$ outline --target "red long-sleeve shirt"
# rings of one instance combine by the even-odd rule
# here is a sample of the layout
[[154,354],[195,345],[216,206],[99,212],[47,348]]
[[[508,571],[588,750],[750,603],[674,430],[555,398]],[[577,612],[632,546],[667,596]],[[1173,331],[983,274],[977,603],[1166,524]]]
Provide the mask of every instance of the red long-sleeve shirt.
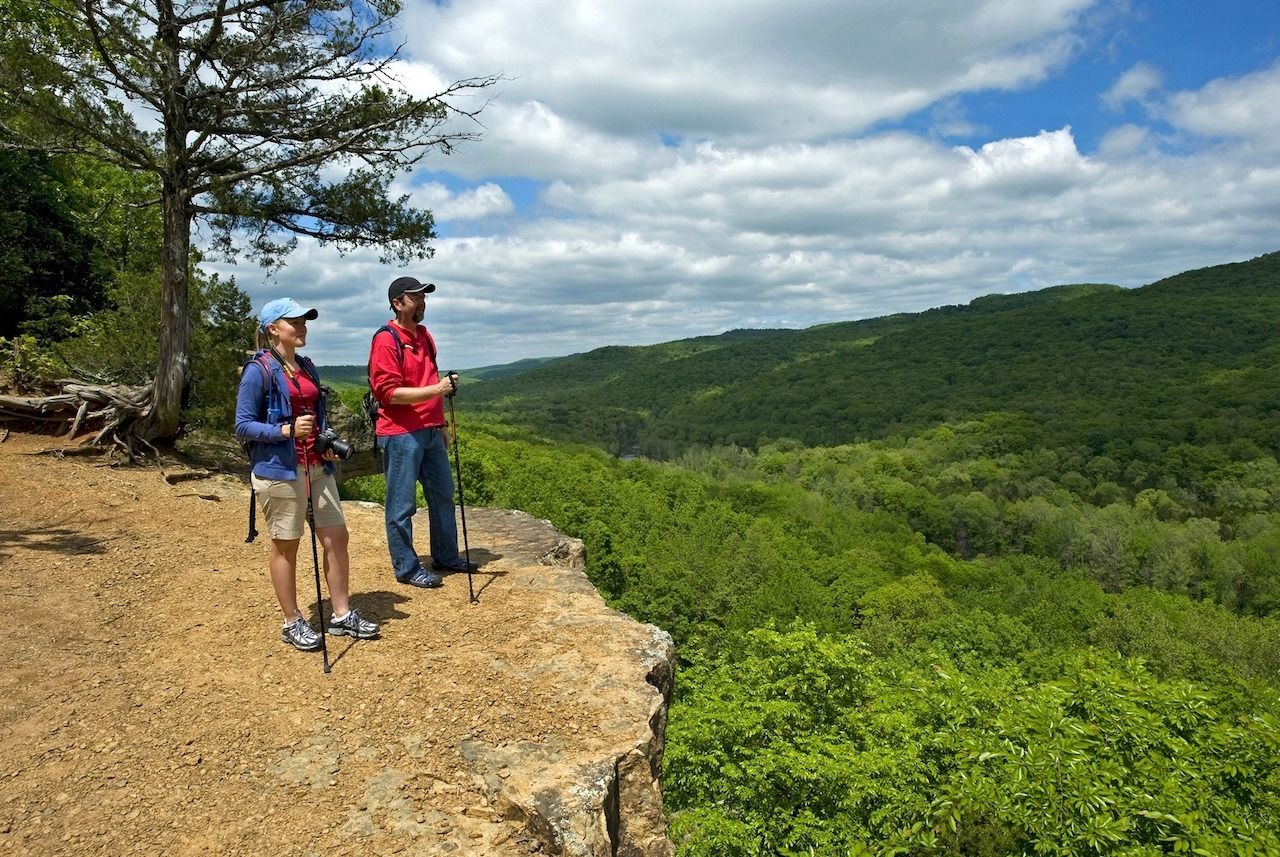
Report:
[[396,330],[402,344],[403,363],[396,356],[396,341],[388,331],[382,331],[375,335],[372,342],[369,362],[371,387],[381,406],[381,413],[377,421],[376,434],[380,436],[400,435],[426,428],[440,427],[446,425],[443,397],[434,397],[425,401],[408,404],[391,404],[390,398],[395,389],[402,387],[424,387],[439,383],[439,371],[434,356],[436,350],[434,340],[425,326],[418,324],[413,332],[408,331],[393,320],[387,324]]

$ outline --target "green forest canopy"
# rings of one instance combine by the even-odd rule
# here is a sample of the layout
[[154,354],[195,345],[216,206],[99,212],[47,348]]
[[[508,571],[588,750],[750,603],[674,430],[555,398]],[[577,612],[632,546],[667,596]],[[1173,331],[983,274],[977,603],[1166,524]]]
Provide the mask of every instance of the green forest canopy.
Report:
[[981,298],[966,306],[788,331],[742,331],[645,347],[596,349],[469,389],[470,404],[547,437],[590,443],[616,453],[629,450],[667,459],[692,447],[731,444],[752,448],[783,437],[825,446],[902,434],[995,411],[1027,415],[1039,442],[1056,443],[1157,437],[1172,442],[1226,437],[1240,419],[1269,423],[1279,400],[1274,369],[1280,346],[1272,330],[1280,312],[1280,252],[1246,262],[1191,271],[1133,291],[1098,285],[1062,286],[1033,293]]
[[[1280,278],[1280,256],[1196,271],[1131,292],[1091,285],[979,300],[966,307],[789,332],[744,332],[638,349],[603,349],[467,388],[457,403],[466,501],[525,510],[586,541],[589,577],[612,604],[675,635],[680,660],[664,758],[664,795],[680,857],[816,854],[1007,855],[1280,854],[1280,476],[1274,411],[1278,381],[1271,325]],[[622,460],[565,436],[616,449],[623,431],[671,460]],[[793,386],[778,409],[756,393],[755,377],[784,372]],[[347,482],[346,495],[381,498],[379,479]]]

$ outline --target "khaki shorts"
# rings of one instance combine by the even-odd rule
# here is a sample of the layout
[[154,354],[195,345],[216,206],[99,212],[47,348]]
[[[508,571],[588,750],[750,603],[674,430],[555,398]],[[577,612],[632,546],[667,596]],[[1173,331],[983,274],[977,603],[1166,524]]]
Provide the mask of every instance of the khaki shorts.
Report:
[[[251,480],[260,502],[268,533],[273,540],[292,540],[301,538],[306,528],[307,484],[303,469],[299,466],[296,479],[292,481],[262,479],[255,475]],[[333,476],[325,473],[322,465],[313,465],[311,471],[311,487],[316,529],[345,525],[336,482]]]

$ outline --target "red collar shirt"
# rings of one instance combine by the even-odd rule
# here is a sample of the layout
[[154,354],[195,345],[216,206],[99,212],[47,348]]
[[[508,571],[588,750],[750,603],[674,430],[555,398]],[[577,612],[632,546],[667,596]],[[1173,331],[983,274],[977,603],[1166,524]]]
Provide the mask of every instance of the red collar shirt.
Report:
[[377,436],[401,435],[427,428],[437,428],[446,425],[443,397],[438,396],[425,401],[408,404],[391,404],[390,398],[395,389],[402,387],[424,387],[436,384],[440,381],[438,366],[434,357],[436,350],[434,340],[425,326],[418,324],[413,332],[408,331],[393,320],[387,324],[399,335],[401,355],[397,357],[397,342],[389,332],[381,331],[373,339],[369,360],[371,388],[381,407],[376,429]]

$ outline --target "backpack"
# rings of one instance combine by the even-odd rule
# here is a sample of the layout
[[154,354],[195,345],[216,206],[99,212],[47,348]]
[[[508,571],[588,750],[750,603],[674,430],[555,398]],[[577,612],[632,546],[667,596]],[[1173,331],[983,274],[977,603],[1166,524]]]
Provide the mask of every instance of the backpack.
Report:
[[[371,363],[366,363],[366,374],[368,388],[363,398],[363,410],[376,437],[377,422],[382,407],[373,392],[371,384]],[[404,363],[403,352],[403,343],[397,331],[389,325],[383,325],[375,331],[371,340],[371,350],[378,334],[385,331],[390,333],[396,345],[395,353],[402,371]],[[433,364],[436,360],[436,354],[432,340],[428,337],[427,342],[429,354]],[[375,440],[374,448],[375,453],[379,450]]]

